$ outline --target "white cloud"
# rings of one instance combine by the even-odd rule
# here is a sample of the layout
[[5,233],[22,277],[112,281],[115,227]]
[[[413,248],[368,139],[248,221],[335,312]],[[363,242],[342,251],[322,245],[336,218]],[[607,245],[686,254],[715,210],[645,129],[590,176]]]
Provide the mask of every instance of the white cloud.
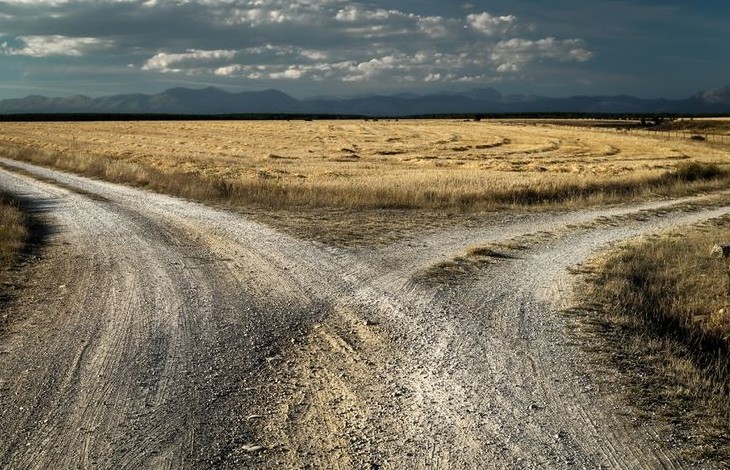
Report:
[[241,72],[242,68],[240,65],[230,65],[226,66],[215,68],[213,72],[216,76],[228,77],[237,75]]
[[229,50],[199,50],[191,49],[184,53],[158,53],[146,61],[142,68],[143,70],[167,73],[184,73],[193,74],[200,69],[201,63],[205,63],[217,60],[232,60],[235,56],[237,51]]
[[529,39],[517,38],[498,42],[492,50],[491,59],[498,64],[497,71],[501,73],[518,72],[528,63],[545,59],[556,60],[562,62],[574,61],[579,62],[584,62],[591,59],[593,54],[583,46],[582,41],[575,39],[559,40],[551,37],[534,41]]
[[226,16],[225,23],[230,25],[243,24],[255,27],[270,24],[279,24],[294,21],[297,17],[282,10],[274,9],[255,8],[251,9],[237,9],[232,11]]
[[478,14],[469,14],[466,19],[469,26],[479,32],[490,36],[504,33],[510,30],[518,19],[514,15],[499,16],[493,16],[486,12]]
[[496,83],[501,81],[501,77],[484,74],[480,74],[482,75],[477,75],[463,76],[456,78],[454,81],[462,83]]
[[454,74],[437,72],[439,73],[431,73],[426,76],[423,80],[426,82],[449,82],[454,80],[458,77]]
[[306,74],[305,70],[298,68],[295,66],[291,66],[282,72],[275,72],[270,74],[269,77],[272,79],[277,80],[281,79],[294,80],[302,78]]
[[458,29],[458,22],[437,16],[418,18],[418,27],[423,33],[432,38],[442,38],[448,36],[455,25]]
[[[258,27],[268,25],[295,24],[314,25],[324,22],[329,18],[344,4],[349,3],[344,0],[180,0],[186,3],[195,3],[207,6],[212,15],[218,23],[231,26],[242,25],[253,27]],[[168,2],[177,0],[163,0]]]
[[302,50],[298,53],[305,58],[314,61],[325,61],[328,57],[328,53],[324,51],[314,50]]
[[462,24],[459,20],[438,16],[425,16],[392,9],[368,9],[355,3],[341,9],[334,15],[334,19],[345,27],[342,31],[352,36],[361,37],[369,39],[422,34],[432,39],[441,39],[458,32],[462,29]]
[[515,63],[509,62],[505,62],[500,64],[497,68],[497,72],[502,73],[506,73],[517,72],[520,70],[520,66]]
[[339,21],[352,23],[359,22],[386,21],[395,17],[402,17],[407,15],[397,10],[375,9],[367,9],[358,5],[348,5],[348,6],[338,11],[335,16],[335,19]]
[[111,41],[97,38],[85,37],[70,37],[58,35],[34,35],[32,36],[19,36],[11,41],[7,40],[0,44],[0,52],[6,55],[10,55],[34,57],[65,56],[81,56],[92,51],[108,47],[114,43]]

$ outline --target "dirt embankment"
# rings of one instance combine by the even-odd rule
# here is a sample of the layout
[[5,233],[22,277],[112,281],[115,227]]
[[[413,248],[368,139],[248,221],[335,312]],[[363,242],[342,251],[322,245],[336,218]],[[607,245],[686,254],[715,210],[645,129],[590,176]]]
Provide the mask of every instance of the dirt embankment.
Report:
[[[572,322],[556,312],[570,298],[566,270],[609,243],[636,235],[726,214],[730,207],[720,202],[707,209],[669,201],[636,207],[492,218],[474,230],[453,229],[379,248],[339,249],[287,236],[241,216],[172,198],[7,161],[47,180],[1,171],[0,184],[34,203],[52,229],[44,260],[34,265],[29,284],[11,310],[11,328],[0,340],[0,430],[0,466],[11,468],[239,468],[475,468],[686,468],[681,444],[655,422],[633,420],[633,409],[591,372],[590,359],[566,328]],[[473,245],[514,241],[530,246],[508,257],[471,263],[466,276],[452,276],[448,282],[425,282],[421,273],[463,254]]]

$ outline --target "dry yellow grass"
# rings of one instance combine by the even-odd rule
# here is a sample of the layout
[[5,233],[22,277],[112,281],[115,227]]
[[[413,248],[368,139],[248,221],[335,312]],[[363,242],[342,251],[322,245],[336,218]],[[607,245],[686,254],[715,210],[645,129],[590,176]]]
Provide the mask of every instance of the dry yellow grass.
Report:
[[[0,291],[0,303],[7,302],[11,296],[8,284],[12,284],[13,275],[10,270],[17,264],[28,239],[29,231],[26,216],[19,208],[15,200],[0,191],[0,283],[3,287]],[[8,319],[8,314],[0,315],[0,334],[2,334]]]
[[727,458],[730,447],[730,301],[728,286],[728,262],[710,255],[710,250],[715,243],[728,241],[729,217],[663,237],[655,237],[628,244],[590,267],[590,286],[584,292],[585,300],[597,314],[590,319],[601,326],[602,337],[610,342],[605,350],[619,369],[631,371],[632,400],[671,423],[673,432],[683,434],[697,443],[698,453]]
[[270,209],[302,208],[482,210],[515,205],[600,202],[664,191],[681,183],[662,177],[682,162],[691,161],[726,164],[727,149],[689,141],[661,139],[532,123],[441,120],[437,121],[290,121],[3,123],[0,127],[0,146],[4,154],[118,181],[137,184],[191,198],[221,200],[241,205],[254,205]]
[[0,269],[6,270],[14,264],[24,246],[28,233],[25,216],[14,201],[7,196],[0,193]]

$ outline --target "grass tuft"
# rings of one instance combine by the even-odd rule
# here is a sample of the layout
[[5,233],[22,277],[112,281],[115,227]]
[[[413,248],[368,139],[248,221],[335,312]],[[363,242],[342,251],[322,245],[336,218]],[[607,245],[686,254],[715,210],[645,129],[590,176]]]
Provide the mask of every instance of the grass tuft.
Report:
[[23,249],[28,235],[27,221],[25,215],[19,208],[17,203],[7,195],[0,193],[0,269],[6,270],[14,265]]
[[[0,283],[3,287],[0,291],[0,302],[6,302],[9,298],[9,280],[13,278],[10,271],[19,261],[21,254],[25,248],[29,233],[27,217],[20,209],[16,201],[0,191]],[[8,314],[0,316],[0,333],[2,333],[8,321]]]
[[513,259],[516,257],[514,255],[495,250],[489,246],[474,246],[467,248],[466,253],[467,257],[483,257],[501,259]]
[[686,182],[707,181],[719,179],[727,177],[729,171],[713,163],[691,162],[683,162],[676,166],[675,170],[668,174],[669,176],[678,180]]

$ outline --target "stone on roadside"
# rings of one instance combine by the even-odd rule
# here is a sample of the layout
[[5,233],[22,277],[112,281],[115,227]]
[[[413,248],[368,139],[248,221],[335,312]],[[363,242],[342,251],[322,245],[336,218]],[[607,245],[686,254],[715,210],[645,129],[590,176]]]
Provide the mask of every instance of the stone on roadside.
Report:
[[720,258],[726,258],[730,257],[730,243],[720,243],[714,245],[710,252],[713,257]]
[[266,449],[264,446],[260,445],[247,444],[242,446],[242,450],[247,453],[257,453],[262,451]]

